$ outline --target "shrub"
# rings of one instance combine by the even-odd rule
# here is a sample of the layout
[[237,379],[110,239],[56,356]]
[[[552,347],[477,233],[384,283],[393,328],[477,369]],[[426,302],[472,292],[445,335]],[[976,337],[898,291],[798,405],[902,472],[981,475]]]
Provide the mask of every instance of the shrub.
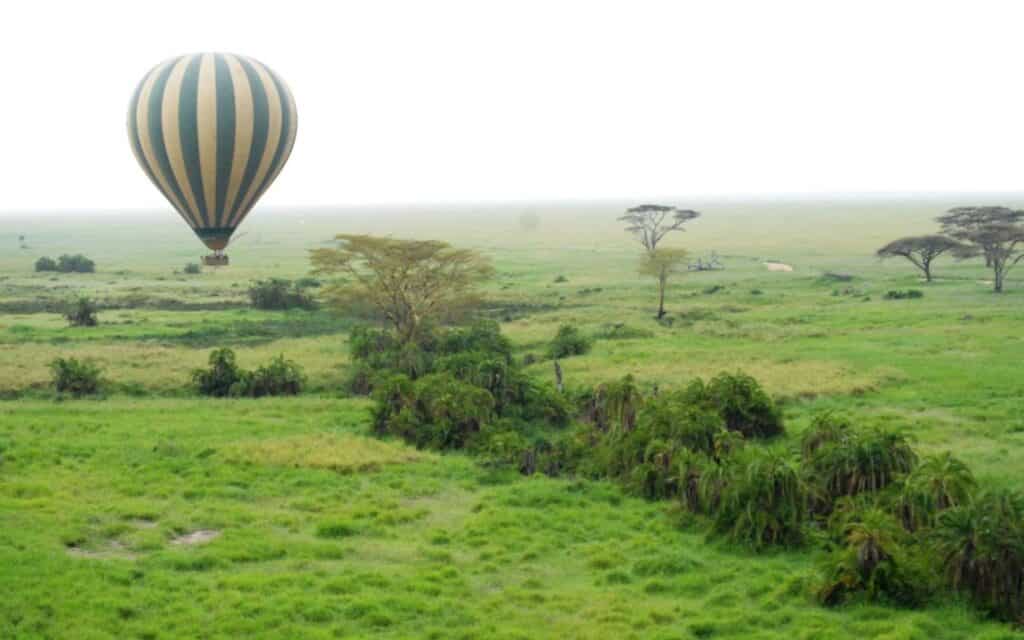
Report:
[[90,327],[98,324],[97,314],[98,308],[92,300],[86,297],[80,297],[64,314],[70,326]]
[[595,338],[609,340],[636,339],[650,338],[655,335],[653,331],[629,326],[623,323],[609,323],[602,326],[599,331],[595,334]]
[[866,492],[877,492],[887,487],[900,476],[913,470],[917,462],[917,457],[906,437],[900,434],[880,429],[859,430],[846,427],[833,427],[837,433],[824,438],[816,447],[805,447],[808,472],[818,486],[822,497],[828,501],[843,496],[851,496]]
[[239,384],[244,382],[246,373],[237,365],[235,354],[231,349],[225,348],[212,350],[209,356],[208,362],[210,366],[206,369],[197,369],[192,372],[192,381],[198,393],[205,396],[224,397],[232,395],[234,388],[237,392]]
[[312,297],[307,294],[302,287],[297,286],[288,280],[275,278],[257,281],[250,286],[248,293],[253,307],[265,310],[285,310],[294,308],[309,309],[315,308],[315,302]]
[[690,384],[686,391],[689,403],[710,407],[717,411],[722,418],[727,429],[738,432],[746,438],[771,437],[782,434],[784,430],[781,413],[756,380],[750,376],[739,372],[734,374],[724,373],[718,375],[706,384],[699,378]]
[[201,265],[197,263],[187,263],[183,269],[183,273],[193,275],[202,273]]
[[452,449],[463,448],[490,418],[494,408],[493,396],[485,390],[460,381],[448,373],[429,374],[414,382],[400,373],[382,380],[374,391],[374,397],[378,403],[373,413],[375,430],[379,433],[399,436],[421,448]]
[[925,596],[928,579],[918,569],[907,548],[907,535],[894,517],[878,508],[870,508],[851,515],[843,524],[841,533],[842,543],[827,559],[824,566],[824,581],[817,593],[818,601],[828,606],[838,605],[856,594],[861,594],[868,601],[886,600],[897,604],[912,606],[921,604]]
[[568,282],[568,278],[564,275],[559,274],[561,275],[556,276],[553,281],[555,283],[563,283]]
[[793,546],[802,542],[804,524],[808,514],[808,492],[797,465],[776,452],[758,448],[749,448],[739,457],[719,466],[719,473],[706,475],[701,482],[701,502],[713,510],[713,529],[736,543],[758,549],[771,545]]
[[91,273],[95,271],[95,264],[93,261],[81,254],[72,255],[64,254],[59,257],[57,263],[57,270],[63,273]]
[[970,502],[947,510],[939,516],[934,536],[936,549],[939,554],[946,579],[953,588],[969,595],[976,606],[1001,619],[1014,622],[1024,622],[1024,509],[1024,495],[1004,489],[982,493]]
[[301,368],[298,364],[293,361],[285,359],[283,355],[279,355],[268,364],[259,367],[247,376],[243,376],[244,382],[237,394],[255,397],[289,395],[296,395],[301,392],[306,380]]
[[101,377],[102,373],[98,366],[88,361],[82,361],[72,357],[68,358],[57,358],[49,364],[52,374],[52,382],[55,390],[59,393],[68,393],[77,397],[99,393],[102,382]]
[[887,300],[916,299],[921,298],[925,295],[922,291],[913,289],[907,290],[891,290],[885,293],[883,297]]
[[568,325],[562,325],[559,328],[555,337],[549,345],[548,354],[550,358],[559,359],[576,355],[582,355],[588,352],[592,346],[592,340],[583,335],[576,326]]
[[35,272],[52,272],[58,270],[57,262],[51,258],[47,257],[40,257],[35,263]]
[[897,509],[905,528],[910,532],[933,526],[939,514],[948,509],[966,504],[976,486],[976,482],[973,475],[967,466],[948,452],[939,455],[928,457],[905,479],[897,501]]
[[580,402],[583,419],[593,424],[601,431],[629,431],[634,428],[638,411],[643,401],[641,394],[632,375],[627,375],[620,380],[599,385],[592,390],[581,394]]

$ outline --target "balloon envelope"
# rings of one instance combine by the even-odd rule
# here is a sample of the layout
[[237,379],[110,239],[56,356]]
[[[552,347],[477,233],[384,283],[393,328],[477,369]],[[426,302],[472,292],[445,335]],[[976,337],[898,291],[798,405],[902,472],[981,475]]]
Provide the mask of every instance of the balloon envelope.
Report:
[[250,58],[234,54],[204,53],[173,58],[155,67],[141,81],[132,98],[128,115],[129,138],[137,160],[151,181],[211,250],[225,249],[232,234],[283,168],[294,144],[298,120],[293,97],[284,82],[266,66]]

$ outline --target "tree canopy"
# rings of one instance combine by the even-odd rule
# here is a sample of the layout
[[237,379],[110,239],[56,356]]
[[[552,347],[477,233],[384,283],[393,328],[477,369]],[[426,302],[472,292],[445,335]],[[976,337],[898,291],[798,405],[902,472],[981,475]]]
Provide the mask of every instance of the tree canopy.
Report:
[[682,230],[685,223],[700,216],[699,212],[692,210],[663,205],[651,204],[644,204],[630,209],[617,219],[626,223],[626,230],[636,235],[645,249],[649,252],[656,250],[658,243],[671,231]]
[[686,270],[688,253],[685,249],[677,248],[661,248],[648,253],[642,258],[638,270],[640,274],[651,276],[657,279],[659,292],[659,305],[657,318],[661,318],[665,315],[664,302],[668,281],[673,274]]
[[877,254],[879,258],[902,257],[907,259],[924,273],[927,282],[932,282],[931,264],[933,260],[944,253],[965,249],[961,243],[949,237],[941,235],[926,235],[924,236],[904,237],[889,243],[878,250]]
[[493,276],[494,270],[489,261],[474,250],[452,248],[447,242],[433,240],[406,240],[366,235],[341,234],[335,237],[340,246],[334,248],[319,248],[311,251],[311,260],[315,273],[340,276],[340,280],[325,288],[325,296],[334,307],[346,308],[354,303],[371,306],[391,324],[402,342],[414,341],[425,321],[437,319],[442,313],[465,305],[473,299],[477,286]]
[[955,250],[958,257],[965,258],[979,255],[984,256],[987,266],[994,271],[994,291],[1002,293],[1006,276],[1013,267],[1024,258],[1024,254],[1019,247],[1024,243],[1024,210],[1015,210],[1000,206],[986,206],[982,207],[960,207],[951,209],[945,214],[936,219],[942,224],[944,233],[964,243],[965,247]]

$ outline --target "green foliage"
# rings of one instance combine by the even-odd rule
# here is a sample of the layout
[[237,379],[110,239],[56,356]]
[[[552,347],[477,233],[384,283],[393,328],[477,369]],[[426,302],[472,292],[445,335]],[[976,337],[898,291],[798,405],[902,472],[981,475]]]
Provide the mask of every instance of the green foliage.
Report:
[[34,266],[35,272],[54,272],[58,270],[57,262],[51,258],[43,256],[37,259]]
[[207,369],[197,369],[192,372],[192,383],[199,395],[218,397],[256,397],[290,395],[296,395],[301,392],[306,380],[301,368],[298,364],[279,355],[267,365],[260,366],[254,371],[247,371],[238,366],[234,351],[228,348],[220,348],[212,351],[209,356]]
[[781,435],[784,431],[782,416],[775,404],[754,378],[741,372],[719,374],[706,384],[699,378],[692,382],[685,392],[689,402],[716,410],[724,422],[727,429],[738,432],[746,438],[766,438]]
[[490,393],[484,389],[462,382],[447,372],[428,375],[414,381],[401,374],[396,374],[380,381],[373,394],[377,404],[373,412],[374,425],[378,433],[399,436],[420,448],[457,449],[465,447],[493,415],[494,401]]
[[200,274],[202,271],[201,265],[197,263],[187,263],[183,269],[183,274],[193,275]]
[[98,321],[97,317],[98,307],[90,298],[84,296],[77,299],[64,314],[70,326],[85,327],[92,327],[97,325]]
[[828,606],[836,606],[857,595],[870,602],[884,601],[906,606],[919,606],[927,596],[929,579],[912,555],[907,534],[893,516],[878,508],[867,508],[851,514],[843,520],[840,533],[842,542],[828,557],[823,566],[824,581],[817,591],[817,600]]
[[925,297],[922,291],[914,289],[909,289],[907,290],[889,290],[884,294],[883,298],[887,300],[918,299]]
[[1024,623],[1024,495],[1016,491],[1006,490],[988,490],[965,504],[948,509],[939,515],[934,534],[935,547],[949,585],[956,590],[966,593],[978,607],[1003,620]]
[[804,541],[803,529],[808,517],[808,492],[798,465],[783,454],[767,449],[750,447],[723,464],[717,474],[709,474],[701,483],[701,502],[713,509],[712,521],[713,529],[735,543],[758,549],[768,546],[796,546]]
[[90,362],[71,357],[67,358],[56,358],[49,364],[52,374],[52,385],[57,393],[67,393],[77,397],[99,393],[102,385],[102,372],[98,366]]
[[580,394],[579,402],[583,419],[592,424],[600,431],[624,432],[632,430],[635,426],[637,415],[643,399],[632,375],[628,375],[619,380],[601,384]]
[[95,272],[95,263],[90,259],[81,254],[72,255],[64,254],[59,257],[57,261],[57,271],[64,273],[90,273]]
[[284,310],[296,308],[303,309],[314,309],[316,305],[315,300],[301,287],[287,279],[269,278],[270,279],[256,281],[248,288],[248,294],[253,307],[264,310]]
[[238,395],[237,391],[245,376],[245,372],[237,365],[236,358],[234,351],[228,348],[220,348],[212,351],[208,358],[209,369],[197,369],[192,372],[192,383],[199,395],[218,397],[226,397],[232,395]]
[[306,378],[300,366],[293,361],[285,359],[283,354],[272,359],[270,363],[259,367],[245,377],[244,389],[240,389],[240,394],[252,397],[295,395],[300,394],[306,382]]
[[917,456],[905,435],[880,429],[853,429],[841,421],[823,420],[806,435],[804,442],[805,462],[809,476],[815,484],[819,496],[828,501],[844,496],[851,496],[866,492],[877,492],[887,487],[901,476],[912,471],[917,463]]
[[583,355],[590,351],[593,343],[593,340],[583,335],[577,327],[570,325],[561,325],[558,330],[548,349],[548,355],[550,358],[559,359],[577,355]]
[[911,472],[902,485],[898,500],[897,508],[905,528],[909,531],[915,531],[932,527],[940,513],[950,508],[965,505],[976,486],[975,478],[968,467],[948,451],[942,454],[928,457],[915,469]]

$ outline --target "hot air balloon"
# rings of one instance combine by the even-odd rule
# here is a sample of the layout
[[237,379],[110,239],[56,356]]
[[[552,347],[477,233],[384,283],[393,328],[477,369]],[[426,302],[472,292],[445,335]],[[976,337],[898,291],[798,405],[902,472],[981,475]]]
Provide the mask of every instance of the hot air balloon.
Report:
[[288,159],[296,138],[297,114],[293,97],[282,79],[262,63],[244,56],[218,53],[204,53],[171,58],[152,69],[140,82],[131,100],[128,115],[128,132],[134,155],[148,177],[213,254],[203,258],[206,264],[216,266],[229,263],[224,251],[233,233],[280,172]]

